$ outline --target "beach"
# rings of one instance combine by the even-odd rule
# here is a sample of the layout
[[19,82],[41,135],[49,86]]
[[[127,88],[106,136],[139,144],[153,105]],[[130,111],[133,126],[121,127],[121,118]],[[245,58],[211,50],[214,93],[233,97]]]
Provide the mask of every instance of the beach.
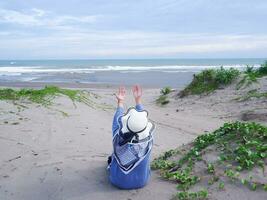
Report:
[[11,0],[13,1],[0,1],[0,200],[267,200],[267,26],[263,24],[267,17],[267,1],[231,0],[217,1],[205,0],[193,1],[177,0],[135,1],[115,0],[105,1],[93,0],[65,1],[61,0],[31,1]]
[[[146,187],[136,190],[120,190],[110,184],[106,168],[107,164],[107,158],[112,152],[112,140],[111,125],[116,105],[114,94],[117,90],[117,85],[94,84],[72,85],[59,84],[60,87],[74,88],[88,91],[93,94],[92,99],[96,106],[89,106],[79,102],[74,103],[66,97],[62,96],[56,98],[51,106],[45,107],[25,100],[15,103],[11,101],[0,101],[0,148],[1,152],[0,161],[0,199],[6,200],[13,199],[27,200],[32,199],[70,199],[74,200],[91,199],[125,199],[129,200],[154,199],[170,199],[177,192],[176,184],[162,180],[157,171],[152,171],[151,179]],[[211,94],[203,96],[190,96],[182,99],[177,97],[178,89],[170,94],[170,103],[165,106],[159,106],[154,102],[160,94],[160,87],[144,87],[143,96],[143,105],[149,112],[149,118],[156,124],[156,130],[154,136],[154,143],[151,160],[157,157],[164,152],[189,143],[201,134],[215,130],[226,122],[243,119],[246,113],[247,119],[267,125],[267,99],[254,99],[244,102],[232,100],[243,95],[246,91],[237,91],[233,85],[224,89],[218,90]],[[211,186],[209,195],[210,199],[266,199],[266,192],[262,191],[254,192],[236,185],[229,187],[225,191],[219,191]],[[5,83],[0,87],[9,87],[20,88],[29,87],[38,88],[43,87],[45,83],[21,83]],[[135,104],[129,87],[127,87],[127,95],[125,109]],[[261,78],[259,87],[263,91],[267,92],[267,78]]]

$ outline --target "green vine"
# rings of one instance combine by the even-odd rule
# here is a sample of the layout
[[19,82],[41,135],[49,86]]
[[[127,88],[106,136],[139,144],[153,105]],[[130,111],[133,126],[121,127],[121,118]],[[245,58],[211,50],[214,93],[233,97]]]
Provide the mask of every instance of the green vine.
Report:
[[[174,198],[183,199],[200,199],[196,193],[191,193],[188,191],[191,187],[199,182],[203,178],[194,171],[195,162],[203,162],[206,164],[207,176],[210,176],[208,183],[210,185],[220,180],[218,188],[223,190],[224,184],[221,179],[222,177],[226,177],[233,182],[238,181],[247,186],[252,190],[256,190],[258,188],[267,189],[266,183],[255,182],[252,177],[240,179],[240,172],[244,172],[252,170],[256,166],[261,167],[264,171],[265,160],[267,157],[267,127],[261,125],[256,123],[249,123],[235,122],[233,123],[226,123],[220,128],[214,132],[201,135],[196,138],[189,149],[179,149],[167,151],[167,152],[152,162],[152,169],[159,169],[162,177],[167,180],[173,181],[177,183],[177,189],[182,191],[177,194]],[[209,147],[213,147],[219,155],[217,160],[212,163],[207,162],[202,156],[207,152]],[[176,160],[172,158],[178,155],[181,156]]]

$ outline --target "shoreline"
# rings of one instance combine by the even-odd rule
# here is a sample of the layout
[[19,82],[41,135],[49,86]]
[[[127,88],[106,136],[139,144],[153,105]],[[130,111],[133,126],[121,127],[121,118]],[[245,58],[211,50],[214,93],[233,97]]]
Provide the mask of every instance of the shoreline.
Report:
[[86,73],[73,73],[69,72],[59,73],[38,73],[34,74],[26,73],[19,75],[10,76],[6,75],[0,75],[0,83],[11,82],[26,82],[37,83],[35,82],[43,83],[47,83],[51,82],[56,83],[63,83],[86,84],[96,84],[94,85],[103,84],[118,85],[127,83],[129,85],[138,83],[141,85],[151,87],[162,87],[167,86],[176,87],[182,87],[189,83],[192,79],[194,72],[168,72],[152,71],[148,71],[132,72],[130,71],[126,73],[117,71],[102,71],[104,72]]
[[[33,103],[24,99],[18,102],[8,101],[0,101],[0,151],[6,152],[0,156],[0,199],[37,199],[44,200],[48,198],[77,200],[88,199],[108,199],[112,200],[123,199],[143,200],[170,199],[177,192],[176,184],[162,180],[157,171],[151,171],[151,179],[146,187],[136,190],[120,190],[111,185],[108,180],[108,175],[106,170],[107,158],[112,152],[112,139],[111,126],[116,104],[114,94],[117,90],[118,85],[100,84],[60,83],[0,82],[0,87],[11,87],[20,88],[24,87],[35,88],[50,84],[62,87],[87,89],[96,94],[97,98],[92,95],[91,100],[100,105],[112,105],[111,109],[105,109],[90,107],[80,102],[75,103],[65,96],[58,96],[53,101],[53,105],[46,107]],[[177,91],[169,94],[170,103],[165,106],[158,106],[155,101],[160,95],[160,88],[144,87],[142,103],[149,112],[150,120],[156,124],[156,130],[154,136],[154,145],[152,150],[151,159],[155,158],[167,151],[190,143],[199,135],[216,130],[226,122],[241,120],[254,121],[267,125],[267,102],[265,98],[251,99],[247,101],[234,101],[235,98],[240,97],[253,88],[247,88],[243,90],[236,90],[235,85],[231,85],[223,89],[219,89],[210,94],[202,96],[195,95],[177,99]],[[226,191],[219,191],[215,188],[211,189],[210,198],[221,200],[228,199],[262,199],[266,193],[250,191],[245,188],[226,184]],[[128,86],[124,110],[135,104]],[[260,78],[258,86],[262,92],[267,92],[267,78]],[[236,196],[236,191],[243,194],[242,198]]]
[[[115,84],[103,83],[78,83],[58,82],[24,82],[20,81],[12,82],[11,81],[5,82],[1,82],[0,80],[0,88],[9,88],[7,87],[16,88],[42,88],[46,86],[47,85],[51,85],[64,88],[77,89],[112,89],[116,90],[120,85],[120,84],[113,83]],[[157,86],[151,87],[153,86],[149,86],[143,85],[145,86],[141,86],[145,89],[159,89],[162,87],[155,87]],[[129,88],[133,85],[129,84],[125,84],[124,86],[127,88]]]

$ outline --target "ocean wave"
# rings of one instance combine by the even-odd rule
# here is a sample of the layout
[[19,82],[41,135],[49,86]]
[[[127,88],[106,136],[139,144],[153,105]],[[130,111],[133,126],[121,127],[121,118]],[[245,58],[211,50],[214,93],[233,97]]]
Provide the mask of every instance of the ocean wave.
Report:
[[21,76],[22,74],[23,73],[15,72],[1,72],[0,70],[0,76]]
[[[117,71],[132,71],[130,70],[137,71],[142,71],[159,70],[184,70],[188,71],[191,70],[200,70],[210,68],[219,68],[223,65],[211,65],[213,66],[205,65],[200,66],[190,65],[167,65],[165,66],[107,66],[103,68],[100,68],[96,69],[92,68],[92,70]],[[247,66],[245,65],[225,65],[222,67],[228,68],[232,68],[230,67],[237,68],[243,68]],[[256,65],[255,67],[257,67]]]
[[[132,71],[136,72],[151,71],[159,71],[172,73],[185,72],[197,72],[204,69],[211,68],[217,68],[221,67],[221,65],[217,65],[209,66],[208,65],[196,66],[190,65],[192,66],[182,65],[167,65],[165,66],[98,66],[86,67],[82,68],[80,67],[74,68],[76,67],[69,67],[61,68],[54,66],[56,67],[38,66],[15,66],[17,67],[12,66],[12,67],[8,66],[0,67],[0,74],[4,74],[6,75],[10,74],[27,73],[79,73],[91,73],[105,71],[117,71],[128,72]],[[230,67],[239,68],[244,68],[247,66],[245,65],[224,65],[225,68],[232,68]],[[261,65],[255,65],[255,67],[259,67]]]
[[189,70],[191,71],[185,70],[164,70],[161,72],[168,73],[186,73],[190,72],[195,73],[199,72],[199,70]]
[[58,72],[82,72],[91,71],[85,68],[48,68],[40,66],[36,67],[26,67],[22,66],[24,67],[0,67],[0,73],[7,73],[5,72],[12,73],[41,73]]

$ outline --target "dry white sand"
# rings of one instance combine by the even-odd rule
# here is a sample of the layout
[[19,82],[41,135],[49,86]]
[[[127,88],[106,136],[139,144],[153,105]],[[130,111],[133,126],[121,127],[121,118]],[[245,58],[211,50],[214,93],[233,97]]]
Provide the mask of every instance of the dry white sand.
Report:
[[[107,110],[91,108],[81,103],[76,103],[76,108],[71,101],[65,97],[55,99],[55,104],[48,109],[32,103],[20,102],[25,108],[7,101],[0,101],[0,200],[63,199],[79,200],[96,199],[124,200],[153,199],[170,199],[177,191],[174,184],[162,180],[157,173],[152,171],[152,176],[148,186],[138,190],[120,190],[112,186],[108,181],[106,169],[107,156],[112,152],[111,133],[111,125],[115,107]],[[171,103],[164,107],[160,107],[155,104],[155,100],[159,95],[159,89],[144,89],[144,97],[143,102],[144,106],[149,112],[150,119],[156,123],[155,140],[152,156],[154,158],[165,151],[190,142],[198,135],[206,131],[211,131],[217,128],[227,121],[240,118],[240,110],[244,111],[259,108],[267,112],[267,105],[266,100],[261,100],[246,106],[230,101],[234,96],[238,96],[233,89],[222,90],[206,97],[192,97],[176,100],[172,98]],[[224,191],[211,193],[210,199],[251,199],[267,199],[267,193],[257,192],[252,192],[247,189],[240,189],[237,185]],[[114,88],[99,88],[89,90],[101,96],[97,102],[115,106]],[[135,105],[129,91],[125,108]],[[67,117],[61,111],[69,115]]]

